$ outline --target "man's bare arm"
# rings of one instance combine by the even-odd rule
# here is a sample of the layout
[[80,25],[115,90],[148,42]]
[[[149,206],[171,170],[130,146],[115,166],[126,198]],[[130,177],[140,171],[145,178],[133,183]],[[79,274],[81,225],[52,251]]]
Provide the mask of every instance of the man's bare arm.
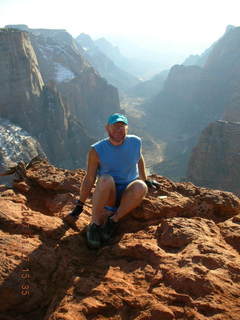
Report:
[[96,150],[93,148],[91,148],[88,154],[87,167],[87,172],[85,176],[81,185],[80,192],[80,201],[84,203],[88,197],[89,197],[93,186],[96,180],[98,165],[99,167],[99,159]]
[[141,157],[138,163],[139,176],[141,180],[142,179],[144,182],[147,178],[145,164],[145,162],[142,154],[141,153]]

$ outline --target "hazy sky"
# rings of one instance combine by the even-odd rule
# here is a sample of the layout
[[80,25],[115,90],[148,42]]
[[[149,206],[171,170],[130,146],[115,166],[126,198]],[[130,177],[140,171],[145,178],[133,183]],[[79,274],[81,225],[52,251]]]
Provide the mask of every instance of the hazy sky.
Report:
[[7,24],[26,24],[31,28],[58,28],[65,29],[75,37],[82,32],[89,34],[93,37],[102,36],[109,36],[109,40],[120,38],[124,38],[135,43],[140,47],[149,46],[155,50],[159,50],[163,48],[180,52],[184,50],[190,53],[200,53],[223,34],[227,25],[231,24],[237,26],[239,25],[240,0],[234,0],[120,0],[38,0],[0,0],[0,15],[1,27]]

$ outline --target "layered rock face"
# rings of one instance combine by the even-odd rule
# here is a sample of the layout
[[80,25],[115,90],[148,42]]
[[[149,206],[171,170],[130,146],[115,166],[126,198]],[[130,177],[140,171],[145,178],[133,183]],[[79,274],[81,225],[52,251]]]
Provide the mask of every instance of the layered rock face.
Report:
[[0,268],[0,309],[1,319],[16,320],[30,320],[34,319],[53,320],[93,319],[98,320],[109,319],[114,320],[157,319],[172,320],[176,319],[213,320],[238,320],[240,305],[240,241],[240,199],[230,193],[196,187],[190,183],[175,183],[163,177],[153,176],[162,185],[158,191],[148,193],[141,206],[132,212],[121,224],[114,241],[96,252],[88,249],[85,242],[85,230],[90,220],[91,212],[91,199],[87,204],[75,225],[67,225],[65,217],[74,205],[74,201],[85,173],[83,170],[70,171],[57,169],[46,162],[38,162],[29,167],[23,180],[16,181],[13,189],[0,188],[0,220],[1,224],[0,239],[0,254],[2,262]]
[[188,161],[192,148],[196,143],[201,131],[210,123],[217,120],[222,119],[228,114],[228,120],[231,119],[231,112],[238,114],[238,97],[240,78],[239,74],[240,60],[238,53],[240,45],[240,28],[233,28],[228,30],[224,36],[212,47],[204,66],[205,67],[189,66],[174,66],[170,71],[164,87],[158,96],[149,104],[145,106],[146,114],[148,114],[148,126],[152,133],[163,139],[167,143],[166,160],[172,161],[178,157],[180,166],[176,175],[181,177],[186,175],[186,170]]
[[[51,88],[46,86],[42,77],[37,59],[29,37],[28,33],[16,30],[1,29],[0,36],[1,47],[0,48],[0,68],[1,72],[0,79],[1,88],[0,97],[0,116],[4,119],[10,120],[14,124],[19,126],[37,139],[40,143],[44,151],[52,162],[61,166],[70,167],[76,167],[82,165],[87,151],[86,145],[91,141],[84,131],[80,124],[69,115],[61,97],[55,87]],[[82,149],[77,149],[75,145],[82,145]]]
[[1,39],[0,67],[1,73],[0,81],[1,89],[1,107],[0,109],[1,117],[8,119],[23,126],[28,132],[32,125],[27,110],[34,115],[32,122],[36,122],[39,116],[41,101],[41,94],[44,87],[44,83],[39,68],[35,53],[30,42],[28,35],[24,32],[1,29],[0,35]]
[[240,122],[217,121],[217,122],[210,124],[202,133],[197,145],[193,150],[193,152],[189,162],[187,177],[195,184],[234,192],[240,195],[240,143],[239,139],[240,135]]

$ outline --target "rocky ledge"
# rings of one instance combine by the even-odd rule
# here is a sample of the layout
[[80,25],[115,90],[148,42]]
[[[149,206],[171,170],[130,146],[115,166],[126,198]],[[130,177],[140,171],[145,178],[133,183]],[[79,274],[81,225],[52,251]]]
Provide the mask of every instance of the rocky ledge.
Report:
[[72,171],[57,169],[46,161],[39,161],[28,166],[19,180],[15,182],[12,189],[0,186],[0,261],[0,310],[1,320],[97,320],[110,319],[114,320],[149,319],[233,320],[239,320],[240,302],[240,199],[232,193],[197,187],[190,183],[175,183],[161,176],[153,176],[161,185],[160,190],[148,193],[141,206],[135,210],[122,222],[118,233],[113,242],[97,251],[87,249],[85,241],[85,230],[91,216],[91,200],[74,226],[70,226],[64,218],[73,207],[85,172],[81,169]]

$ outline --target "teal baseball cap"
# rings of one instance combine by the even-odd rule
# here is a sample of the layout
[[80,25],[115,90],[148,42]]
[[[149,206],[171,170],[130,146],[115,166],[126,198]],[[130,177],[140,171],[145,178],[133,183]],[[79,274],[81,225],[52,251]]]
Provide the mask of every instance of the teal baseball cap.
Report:
[[108,122],[106,123],[110,124],[114,124],[118,122],[122,122],[126,124],[127,126],[128,124],[128,120],[126,116],[122,114],[118,113],[116,113],[112,114],[108,119]]

